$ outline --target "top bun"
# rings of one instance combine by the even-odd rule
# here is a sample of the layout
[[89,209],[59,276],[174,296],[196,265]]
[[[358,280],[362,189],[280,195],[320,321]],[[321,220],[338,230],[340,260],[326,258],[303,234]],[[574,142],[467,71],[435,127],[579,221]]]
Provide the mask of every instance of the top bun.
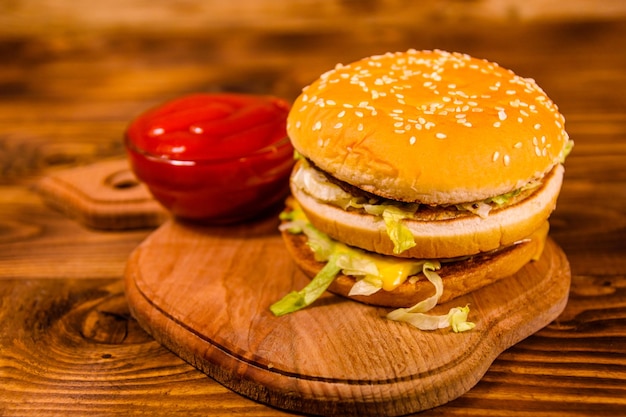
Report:
[[433,204],[452,204],[476,201],[509,192],[541,177],[561,161],[568,140],[563,118],[556,106],[533,80],[521,77],[494,63],[457,53],[410,50],[366,58],[348,65],[339,65],[305,88],[293,105],[288,118],[288,133],[296,150],[322,170],[341,180],[374,194],[395,200]]

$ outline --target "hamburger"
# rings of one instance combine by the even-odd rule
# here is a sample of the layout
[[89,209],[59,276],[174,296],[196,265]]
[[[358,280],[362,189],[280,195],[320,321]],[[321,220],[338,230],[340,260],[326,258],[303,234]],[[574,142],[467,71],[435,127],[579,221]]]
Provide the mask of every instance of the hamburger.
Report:
[[312,304],[326,290],[356,301],[395,309],[387,316],[426,330],[450,326],[456,331],[470,329],[467,306],[450,309],[448,314],[436,316],[425,314],[434,307],[516,273],[520,268],[540,257],[549,229],[548,220],[556,205],[564,174],[563,162],[573,144],[565,130],[565,121],[558,108],[532,79],[524,78],[492,62],[459,53],[412,50],[368,57],[347,65],[340,64],[303,89],[288,114],[287,131],[298,156],[290,180],[290,191],[280,228],[287,248],[299,268],[313,280],[302,290],[292,292],[270,307],[276,315],[288,314]]

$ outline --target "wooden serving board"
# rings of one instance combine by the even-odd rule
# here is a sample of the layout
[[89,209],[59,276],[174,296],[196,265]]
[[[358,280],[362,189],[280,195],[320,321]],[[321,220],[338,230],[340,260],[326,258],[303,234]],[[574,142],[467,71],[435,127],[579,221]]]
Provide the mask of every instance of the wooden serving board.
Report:
[[188,362],[232,390],[250,398],[282,409],[324,415],[383,416],[402,415],[438,406],[459,397],[475,385],[500,353],[553,321],[564,308],[568,298],[570,279],[569,264],[562,250],[549,238],[541,260],[528,265],[515,275],[437,308],[437,312],[446,312],[452,306],[471,305],[470,319],[477,324],[472,331],[456,334],[447,329],[425,332],[384,318],[388,309],[367,306],[327,293],[311,307],[289,315],[275,318],[268,307],[291,290],[302,288],[309,281],[294,265],[285,250],[275,219],[265,219],[255,223],[230,227],[199,227],[169,220],[145,240],[130,256],[125,275],[125,284],[131,311],[140,324],[158,341]]

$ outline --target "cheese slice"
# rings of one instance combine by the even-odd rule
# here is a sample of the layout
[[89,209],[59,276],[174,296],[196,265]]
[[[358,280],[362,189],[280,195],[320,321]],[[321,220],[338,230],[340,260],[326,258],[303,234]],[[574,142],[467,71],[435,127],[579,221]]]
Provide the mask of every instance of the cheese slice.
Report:
[[[420,263],[413,261],[389,259],[374,260],[379,275],[375,276],[382,281],[382,289],[386,291],[391,291],[401,285],[411,276],[421,272]],[[366,276],[367,280],[373,278]]]

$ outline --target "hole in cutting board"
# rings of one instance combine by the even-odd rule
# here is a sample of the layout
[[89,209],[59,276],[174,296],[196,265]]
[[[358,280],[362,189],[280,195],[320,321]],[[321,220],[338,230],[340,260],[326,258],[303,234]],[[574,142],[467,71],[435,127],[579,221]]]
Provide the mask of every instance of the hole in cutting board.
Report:
[[134,175],[130,170],[121,170],[109,175],[105,180],[105,184],[112,188],[120,190],[125,189],[134,188],[140,184]]

